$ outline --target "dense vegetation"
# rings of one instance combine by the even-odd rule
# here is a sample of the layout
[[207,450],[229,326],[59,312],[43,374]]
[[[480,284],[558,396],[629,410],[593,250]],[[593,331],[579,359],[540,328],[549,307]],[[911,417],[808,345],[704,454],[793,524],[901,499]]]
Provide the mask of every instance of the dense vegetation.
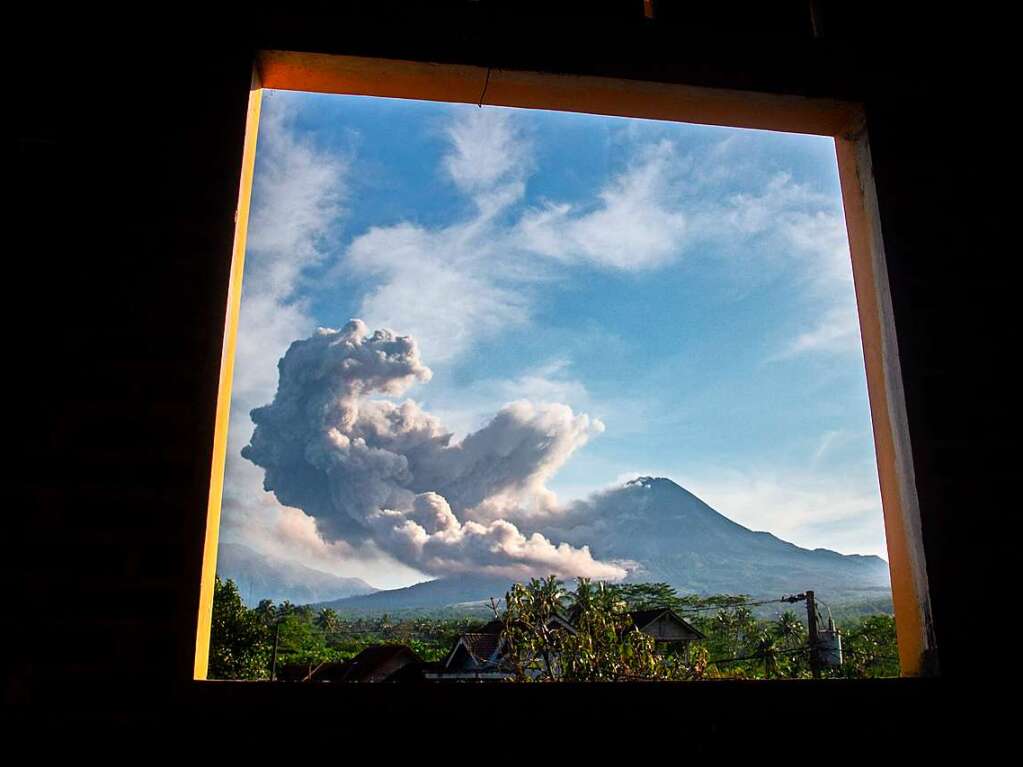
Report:
[[462,617],[443,619],[415,616],[393,619],[386,615],[371,617],[341,617],[332,609],[315,610],[308,606],[297,606],[287,602],[276,604],[264,599],[256,608],[246,608],[234,581],[216,578],[215,587],[209,668],[209,677],[219,679],[269,679],[275,635],[278,643],[277,662],[279,666],[287,664],[314,664],[351,659],[366,647],[375,644],[403,644],[409,646],[424,660],[442,660],[459,635],[482,625],[478,619]]
[[[582,578],[572,593],[553,577],[512,587],[504,616],[507,621],[513,666],[519,679],[557,679],[569,681],[807,678],[812,676],[805,624],[795,612],[786,610],[775,619],[759,619],[751,609],[756,603],[743,595],[681,596],[668,584],[594,585]],[[876,615],[843,625],[844,659],[841,667],[822,671],[822,676],[841,677],[895,676],[899,674],[894,619],[886,615]],[[669,606],[707,637],[680,649],[657,649],[653,639],[634,628],[628,612]],[[571,614],[576,633],[562,632],[547,626],[554,613]]]
[[[605,585],[581,580],[574,591],[567,591],[561,582],[553,578],[517,585],[508,593],[504,610],[493,609],[508,625],[509,657],[518,679],[620,680],[624,679],[807,678],[811,676],[804,623],[800,615],[790,609],[768,618],[757,615],[754,601],[740,594],[703,597],[680,595],[667,584]],[[482,627],[477,618],[408,616],[399,618],[342,616],[333,610],[264,601],[254,608],[246,608],[233,581],[216,579],[209,676],[221,679],[269,679],[275,635],[278,643],[277,666],[347,660],[373,644],[405,644],[426,660],[442,660],[460,634]],[[894,618],[883,613],[840,620],[844,661],[841,667],[824,671],[825,676],[856,678],[899,675]],[[631,628],[628,611],[669,606],[707,637],[682,651],[658,651],[651,638]],[[549,631],[546,620],[554,614],[571,615],[577,633]]]

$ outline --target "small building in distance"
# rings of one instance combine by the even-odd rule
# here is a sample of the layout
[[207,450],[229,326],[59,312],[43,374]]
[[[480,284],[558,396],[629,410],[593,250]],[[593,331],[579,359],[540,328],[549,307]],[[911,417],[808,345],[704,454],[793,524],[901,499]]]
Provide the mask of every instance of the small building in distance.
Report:
[[[440,662],[426,662],[408,646],[397,644],[380,644],[367,647],[355,657],[342,663],[302,664],[289,664],[279,668],[277,678],[282,681],[349,682],[500,681],[512,678],[514,674],[505,656],[505,623],[500,620],[493,620],[475,631],[463,633],[457,638],[447,656]],[[668,607],[629,612],[629,616],[636,629],[654,638],[660,650],[683,647],[692,641],[706,638],[702,633]],[[561,616],[553,616],[547,627],[557,631],[577,632],[570,620]]]
[[[464,633],[460,635],[445,660],[428,670],[424,668],[420,678],[440,681],[445,680],[501,680],[511,678],[513,674],[504,657],[504,623],[499,620],[493,620],[477,631]],[[661,651],[673,648],[683,648],[692,641],[705,639],[705,635],[669,608],[656,608],[629,612],[629,616],[636,629],[652,637]],[[568,618],[553,616],[548,628],[575,633],[576,629]]]
[[685,645],[692,641],[706,639],[705,635],[669,608],[655,608],[645,610],[633,611],[629,613],[635,627],[640,631],[652,637],[660,649],[677,646]]
[[[459,636],[448,655],[438,668],[424,672],[424,678],[436,681],[455,681],[460,680],[497,681],[512,678],[514,674],[504,656],[505,642],[504,631],[506,626],[502,620],[494,619],[475,632],[466,632]],[[547,628],[575,633],[575,629],[568,620],[560,616],[552,616]]]
[[474,673],[484,671],[493,671],[499,669],[504,642],[502,630],[492,631],[470,632],[461,634],[444,662],[444,670],[451,672],[467,672]]

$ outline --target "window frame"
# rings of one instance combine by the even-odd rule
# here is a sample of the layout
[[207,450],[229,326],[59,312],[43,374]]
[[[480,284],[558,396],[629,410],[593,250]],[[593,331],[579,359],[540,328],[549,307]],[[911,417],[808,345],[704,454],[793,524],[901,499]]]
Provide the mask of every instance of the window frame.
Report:
[[241,290],[262,90],[269,89],[385,97],[578,112],[830,136],[834,139],[851,257],[885,528],[901,670],[904,677],[935,675],[931,658],[936,654],[921,525],[905,399],[864,108],[858,102],[609,77],[555,74],[457,64],[262,49],[256,54],[250,88],[229,279],[204,538],[193,673],[193,681],[206,680],[231,393],[241,300]]

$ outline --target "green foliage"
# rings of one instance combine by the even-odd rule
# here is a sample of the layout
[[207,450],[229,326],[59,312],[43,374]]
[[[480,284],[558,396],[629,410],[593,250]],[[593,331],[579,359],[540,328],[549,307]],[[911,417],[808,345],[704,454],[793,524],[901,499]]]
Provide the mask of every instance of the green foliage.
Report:
[[435,618],[413,617],[394,619],[387,616],[349,618],[329,609],[315,611],[307,606],[297,606],[286,601],[278,605],[265,599],[254,608],[246,608],[235,585],[231,580],[221,581],[218,576],[215,584],[209,677],[217,679],[269,679],[275,635],[279,629],[277,663],[279,668],[288,664],[316,665],[323,662],[339,662],[352,658],[368,646],[378,644],[406,644],[426,661],[437,661],[444,658],[460,634],[481,628],[481,621],[462,617]]
[[[637,630],[629,614],[630,605],[620,588],[610,588],[602,583],[595,586],[587,579],[580,579],[575,592],[567,592],[561,582],[552,576],[545,580],[532,579],[527,585],[515,584],[506,596],[506,610],[501,617],[505,623],[506,661],[518,681],[610,681],[687,679],[701,676],[706,667],[706,657],[703,651],[670,653],[658,652],[654,639]],[[561,622],[571,616],[574,631],[567,630]],[[648,601],[657,594],[645,592],[636,596]]]
[[267,678],[272,644],[272,637],[266,624],[256,612],[245,607],[235,584],[230,580],[222,581],[218,576],[215,580],[208,676],[214,679],[256,679]]
[[533,578],[527,586],[515,584],[505,597],[506,608],[504,614],[499,616],[504,622],[505,658],[519,681],[540,678],[553,678],[557,673],[557,664],[565,631],[555,620],[561,618],[564,611],[567,594],[562,584],[554,575],[542,581]]
[[335,611],[329,608],[323,608],[317,615],[315,621],[315,625],[320,629],[326,633],[330,633],[338,631],[341,626],[341,620]]
[[[756,617],[745,595],[682,596],[665,583],[607,584],[580,579],[574,591],[568,591],[555,576],[516,585],[507,593],[504,614],[493,611],[505,621],[507,661],[517,680],[542,681],[678,680],[712,678],[809,678],[806,627],[800,615],[788,609],[773,619]],[[370,645],[395,643],[409,646],[426,661],[442,661],[460,634],[481,629],[482,620],[452,614],[440,615],[355,616],[265,600],[252,610],[244,605],[234,582],[216,579],[208,676],[219,679],[269,679],[274,637],[279,628],[278,666],[348,660]],[[825,676],[858,678],[899,675],[894,618],[890,615],[874,614],[842,622],[843,667],[827,671]],[[663,607],[672,609],[706,636],[705,640],[672,647],[657,647],[652,638],[635,629],[628,611]],[[561,628],[557,618],[571,621],[576,633]]]
[[854,624],[847,624],[843,632],[843,664],[841,670],[841,676],[853,678],[899,676],[900,670],[896,640],[895,619],[891,616],[882,614],[869,616]]
[[713,595],[709,596],[687,595],[679,595],[674,587],[666,583],[605,584],[605,588],[609,589],[625,602],[631,610],[642,610],[658,608],[669,608],[681,615],[690,612],[737,606],[749,601],[749,597],[744,595]]

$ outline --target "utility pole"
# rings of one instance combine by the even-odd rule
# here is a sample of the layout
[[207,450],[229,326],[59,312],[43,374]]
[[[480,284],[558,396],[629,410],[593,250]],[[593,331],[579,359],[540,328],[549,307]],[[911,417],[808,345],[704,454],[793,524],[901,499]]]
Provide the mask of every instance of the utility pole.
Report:
[[813,677],[816,679],[820,679],[820,670],[817,653],[818,635],[819,630],[817,622],[817,615],[814,591],[809,590],[805,592],[808,626],[809,660]]
[[809,661],[813,677],[818,680],[821,676],[818,652],[819,629],[817,619],[817,612],[814,591],[809,590],[803,593],[783,598],[779,601],[791,603],[805,600],[807,613]]
[[275,631],[271,665],[271,681],[276,681],[276,669],[281,621],[279,619],[275,624]]

